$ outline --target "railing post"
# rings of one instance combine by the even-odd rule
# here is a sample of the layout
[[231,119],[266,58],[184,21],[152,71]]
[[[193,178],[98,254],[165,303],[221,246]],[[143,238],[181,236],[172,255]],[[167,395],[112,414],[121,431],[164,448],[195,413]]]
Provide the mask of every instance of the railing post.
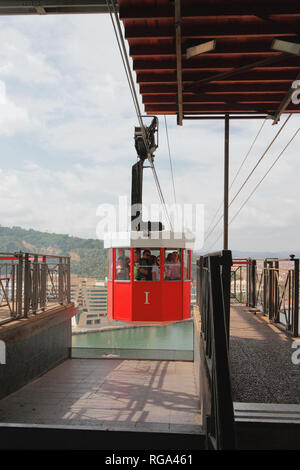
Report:
[[294,291],[293,312],[293,317],[292,324],[293,334],[294,338],[299,336],[299,259],[294,259]]
[[46,306],[47,288],[47,261],[46,256],[44,256],[42,261],[41,268],[41,277],[40,296],[40,306],[42,310],[45,310]]
[[237,296],[236,291],[236,270],[237,269],[233,270],[232,275],[233,273],[233,296],[236,300]]
[[66,258],[67,278],[67,288],[66,286],[67,302],[70,303],[71,301],[71,281],[70,264],[70,257]]
[[64,268],[62,263],[62,259],[60,256],[59,260],[58,269],[58,278],[59,276],[58,283],[58,290],[59,288],[58,295],[58,299],[60,304],[63,304],[64,297],[63,293],[64,295]]
[[24,278],[24,317],[27,318],[29,313],[30,305],[30,264],[29,257],[28,253],[25,253],[25,257]]
[[274,279],[273,262],[270,262],[269,267],[269,318],[273,323],[274,319]]
[[274,269],[273,274],[274,278],[273,282],[274,286],[273,296],[274,300],[274,322],[280,322],[279,302],[279,261],[277,260],[275,261],[274,262]]
[[23,253],[21,252],[17,254],[18,258],[17,273],[16,294],[16,311],[17,317],[21,317],[22,315],[22,302],[23,294],[22,296],[23,282]]
[[11,315],[14,316],[15,316],[16,312],[16,305],[15,301],[16,289],[16,265],[13,260],[12,262],[12,266],[11,271],[12,275],[11,280],[11,299],[12,311]]
[[222,252],[221,267],[222,265],[222,282],[223,292],[224,306],[226,326],[227,338],[229,345],[230,325],[230,295],[231,273],[232,259],[231,255],[231,251],[226,250]]
[[265,314],[269,316],[268,295],[269,290],[269,286],[268,265],[267,260],[264,260],[263,271],[263,310]]
[[257,267],[256,264],[256,260],[252,259],[251,262],[251,266],[250,264],[251,270],[250,276],[251,278],[251,285],[250,306],[253,308],[257,307],[256,306],[256,271]]
[[33,267],[32,284],[32,313],[36,314],[38,307],[38,277],[39,279],[38,272],[38,256],[34,255]]
[[[249,307],[251,302],[250,300],[251,298],[251,275],[250,264],[247,264],[246,267],[246,306]],[[249,262],[249,259],[248,260]]]

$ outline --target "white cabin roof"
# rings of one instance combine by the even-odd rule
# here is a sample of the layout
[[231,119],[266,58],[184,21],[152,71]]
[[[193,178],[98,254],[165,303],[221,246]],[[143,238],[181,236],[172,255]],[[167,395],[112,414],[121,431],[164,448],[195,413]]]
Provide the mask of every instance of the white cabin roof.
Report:
[[173,248],[182,248],[193,249],[195,238],[191,232],[182,232],[160,231],[151,231],[148,236],[148,232],[136,231],[130,232],[116,232],[106,233],[104,239],[104,248],[116,248],[120,247],[125,248]]

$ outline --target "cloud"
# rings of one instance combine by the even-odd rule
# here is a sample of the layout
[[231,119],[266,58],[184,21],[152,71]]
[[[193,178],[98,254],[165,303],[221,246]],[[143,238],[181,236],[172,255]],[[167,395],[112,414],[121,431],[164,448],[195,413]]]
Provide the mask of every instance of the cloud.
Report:
[[3,202],[0,208],[1,225],[20,225],[26,228],[33,228],[61,233],[68,233],[85,237],[96,237],[96,227],[98,220],[96,216],[97,206],[105,202],[117,204],[118,193],[112,194],[112,179],[123,194],[128,194],[128,189],[123,186],[123,177],[120,173],[118,164],[109,167],[97,166],[87,168],[80,165],[70,166],[68,171],[44,169],[34,162],[26,161],[23,168],[8,171],[0,170],[1,183],[0,188],[0,198]]
[[30,119],[27,109],[24,108],[14,103],[14,101],[7,96],[5,83],[0,80],[0,135],[5,135],[9,136],[18,133],[22,132],[22,133],[31,131],[36,125],[35,121]]
[[12,26],[5,24],[10,22],[2,19],[2,26],[0,30],[0,61],[1,65],[0,70],[1,76],[9,79],[13,79],[21,83],[34,84],[55,84],[60,77],[60,73],[55,67],[51,66],[47,60],[45,53],[38,51],[39,43],[34,41],[31,35],[22,33]]

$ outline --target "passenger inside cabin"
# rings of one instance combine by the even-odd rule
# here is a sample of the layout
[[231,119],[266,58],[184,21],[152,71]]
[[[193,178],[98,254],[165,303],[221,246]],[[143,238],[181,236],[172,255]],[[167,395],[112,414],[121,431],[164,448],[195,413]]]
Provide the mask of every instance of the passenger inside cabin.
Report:
[[130,263],[130,259],[129,257],[125,255],[125,249],[121,248],[119,248],[118,251],[118,258],[123,258],[125,265],[125,267],[129,269]]
[[141,257],[141,249],[134,249],[134,279],[137,281],[141,280],[144,281],[160,281],[160,261],[159,250],[153,250],[156,255],[152,254],[150,249],[144,249]]
[[115,279],[118,280],[129,280],[130,278],[130,259],[126,254],[125,249],[119,247],[116,251],[116,258],[115,275]]
[[165,280],[180,280],[181,278],[181,266],[178,252],[174,250],[174,252],[168,254],[165,263]]
[[143,256],[140,260],[139,264],[140,266],[139,271],[139,275],[140,279],[138,280],[152,280],[152,267],[151,269],[152,262],[151,257],[151,253],[149,249],[145,249],[143,252]]
[[155,281],[160,281],[160,256],[152,256],[152,280]]
[[126,266],[126,262],[123,257],[119,257],[116,264],[116,280],[128,280],[129,278],[129,269],[127,265]]

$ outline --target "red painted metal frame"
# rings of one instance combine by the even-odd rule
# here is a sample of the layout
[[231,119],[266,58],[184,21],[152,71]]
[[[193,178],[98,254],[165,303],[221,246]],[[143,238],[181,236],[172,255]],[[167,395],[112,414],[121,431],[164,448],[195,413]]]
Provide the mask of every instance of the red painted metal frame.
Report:
[[[19,257],[11,256],[0,256],[0,260],[19,260]],[[36,260],[37,261],[41,261],[46,262],[46,257],[38,257]],[[35,259],[35,258],[31,256],[31,257],[28,258],[29,261],[35,261]]]
[[[108,286],[107,295],[107,312],[108,318],[124,321],[139,321],[143,322],[148,321],[163,322],[180,321],[190,317],[190,298],[191,280],[184,280],[184,250],[180,249],[181,263],[181,280],[177,281],[164,281],[164,249],[160,247],[160,257],[161,261],[160,276],[160,281],[134,281],[134,248],[130,248],[130,281],[121,281],[115,280],[115,248],[111,248],[113,257],[113,262],[112,279],[107,281]],[[189,271],[191,275],[191,253],[189,249],[189,254],[188,258],[190,266]],[[107,269],[109,273],[108,260],[107,262]]]
[[233,259],[232,264],[243,265],[250,265],[251,263],[251,261],[234,261]]

